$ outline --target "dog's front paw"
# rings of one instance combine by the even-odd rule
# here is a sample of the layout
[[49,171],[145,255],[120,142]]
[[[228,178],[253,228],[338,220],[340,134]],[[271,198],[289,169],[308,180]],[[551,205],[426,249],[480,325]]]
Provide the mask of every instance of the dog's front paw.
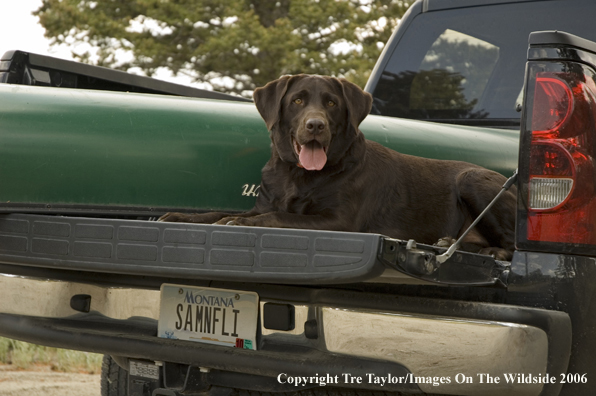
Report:
[[183,222],[187,221],[186,219],[189,215],[184,214],[182,213],[172,212],[168,212],[160,217],[157,221],[162,222]]
[[439,247],[448,248],[453,245],[456,241],[456,240],[450,237],[444,237],[440,239],[434,244],[434,245]]
[[225,217],[214,223],[212,224],[219,225],[229,225],[231,226],[236,225],[240,225],[239,222],[239,218],[237,217]]
[[240,226],[253,226],[253,221],[252,223],[251,218],[241,217],[229,216],[231,217],[225,217],[213,224],[219,225]]

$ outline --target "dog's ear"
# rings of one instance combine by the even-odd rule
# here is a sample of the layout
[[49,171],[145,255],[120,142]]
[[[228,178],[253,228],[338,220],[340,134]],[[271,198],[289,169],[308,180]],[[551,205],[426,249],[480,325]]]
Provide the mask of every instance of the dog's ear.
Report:
[[253,96],[255,104],[261,116],[264,120],[267,126],[268,130],[272,130],[274,126],[279,120],[282,100],[287,90],[290,80],[293,76],[283,76],[280,78],[268,83],[263,87],[255,89]]
[[370,112],[372,107],[372,96],[368,93],[364,91],[357,85],[348,81],[348,80],[341,78],[337,80],[341,83],[344,98],[349,114],[349,120],[355,130],[358,131],[358,127],[360,124],[367,116]]

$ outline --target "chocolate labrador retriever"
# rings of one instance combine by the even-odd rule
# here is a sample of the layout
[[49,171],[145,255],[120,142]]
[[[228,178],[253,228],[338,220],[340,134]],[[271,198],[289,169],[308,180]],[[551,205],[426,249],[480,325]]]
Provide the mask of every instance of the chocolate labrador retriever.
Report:
[[[366,140],[358,127],[371,110],[372,96],[346,80],[322,76],[296,75],[282,77],[253,92],[255,103],[271,134],[272,154],[262,171],[260,191],[254,208],[249,212],[233,215],[217,212],[198,214],[167,213],[159,220],[201,223],[348,231],[377,233],[400,239],[413,239],[420,243],[429,244],[458,237],[499,191],[506,179],[500,174],[469,163],[428,159],[398,153],[377,143]],[[515,193],[509,190],[466,238],[461,249],[493,255],[502,260],[510,259],[514,248]]]

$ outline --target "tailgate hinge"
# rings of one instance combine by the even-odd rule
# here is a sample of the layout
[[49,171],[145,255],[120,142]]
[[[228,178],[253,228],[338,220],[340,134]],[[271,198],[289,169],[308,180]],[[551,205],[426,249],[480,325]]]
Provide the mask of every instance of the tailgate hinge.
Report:
[[407,241],[389,238],[383,238],[379,258],[384,264],[400,272],[419,279],[447,285],[472,286],[485,286],[494,285],[506,287],[511,263],[497,260],[490,256],[456,250],[451,257],[442,263],[437,260],[437,256],[443,254],[447,249],[429,245],[418,244],[413,240]]

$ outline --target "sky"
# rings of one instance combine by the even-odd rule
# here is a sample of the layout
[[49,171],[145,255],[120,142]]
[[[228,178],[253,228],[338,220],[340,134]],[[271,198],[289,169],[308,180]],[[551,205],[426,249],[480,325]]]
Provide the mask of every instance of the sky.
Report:
[[38,22],[38,18],[30,14],[42,5],[42,0],[18,0],[14,1],[2,0],[0,3],[4,3],[0,15],[0,53],[3,54],[10,50],[22,50],[45,55],[55,56],[64,59],[73,59],[70,55],[70,50],[64,48],[49,50],[50,40],[44,37],[45,31]]
[[[0,11],[0,56],[10,50],[21,50],[42,55],[46,55],[68,60],[72,60],[71,50],[68,46],[54,47],[50,48],[50,39],[44,37],[45,30],[39,23],[38,18],[32,15],[32,12],[38,9],[42,5],[42,0],[0,0],[0,5],[2,5],[2,11]],[[160,79],[185,85],[189,85],[208,89],[209,87],[204,84],[192,83],[189,77],[183,76],[174,77],[169,70],[162,67],[154,77]]]

